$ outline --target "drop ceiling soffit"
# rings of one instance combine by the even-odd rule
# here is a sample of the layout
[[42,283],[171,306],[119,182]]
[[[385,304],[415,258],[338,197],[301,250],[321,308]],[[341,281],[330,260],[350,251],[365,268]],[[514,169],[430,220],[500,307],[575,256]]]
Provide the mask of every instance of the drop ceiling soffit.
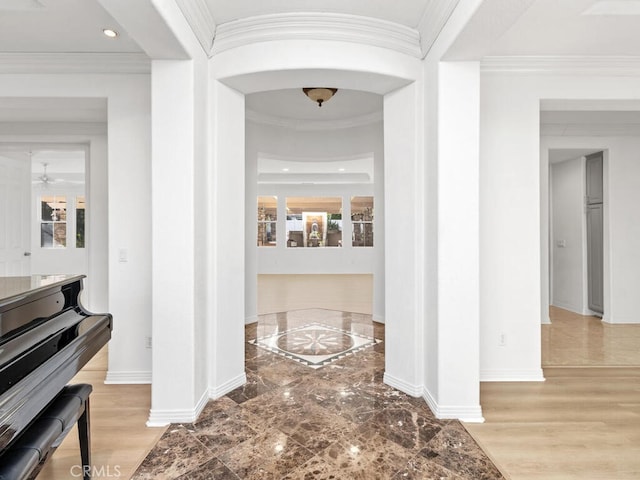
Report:
[[481,73],[541,74],[558,75],[620,76],[640,76],[640,57],[634,56],[488,56],[481,59]]
[[28,74],[32,73],[51,74],[90,73],[112,73],[149,74],[151,70],[151,62],[148,56],[142,53],[0,53],[0,74]]

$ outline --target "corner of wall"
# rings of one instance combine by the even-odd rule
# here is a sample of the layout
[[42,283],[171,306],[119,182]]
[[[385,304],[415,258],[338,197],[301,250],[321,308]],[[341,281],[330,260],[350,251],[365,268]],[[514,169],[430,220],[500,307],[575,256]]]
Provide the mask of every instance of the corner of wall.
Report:
[[247,382],[246,374],[242,372],[242,374],[215,388],[209,388],[208,395],[209,399],[217,399],[225,395],[235,389],[243,385]]
[[439,405],[428,389],[425,387],[422,393],[422,397],[425,401],[431,410],[438,419],[455,419],[470,423],[483,423],[485,420],[482,414],[482,410],[480,405],[476,406],[447,406]]
[[163,410],[151,409],[150,411],[149,418],[145,425],[148,427],[163,427],[173,423],[191,423],[195,422],[209,400],[208,392],[206,390],[201,396],[195,407],[192,409],[179,409]]

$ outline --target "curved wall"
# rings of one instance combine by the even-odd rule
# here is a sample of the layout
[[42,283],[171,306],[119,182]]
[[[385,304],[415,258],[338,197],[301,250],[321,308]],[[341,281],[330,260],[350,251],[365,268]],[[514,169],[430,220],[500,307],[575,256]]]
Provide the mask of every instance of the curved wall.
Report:
[[[245,286],[246,322],[257,320],[257,274],[373,274],[373,305],[369,307],[376,320],[384,321],[384,164],[383,123],[379,122],[357,127],[316,131],[301,131],[290,128],[246,121],[246,172],[245,239],[246,243]],[[286,247],[284,235],[279,236],[280,243],[274,248],[260,248],[256,246],[256,195],[271,195],[284,199],[288,196],[322,196],[342,197],[345,215],[348,210],[351,196],[374,196],[375,221],[374,230],[374,248],[353,248],[346,240],[342,248],[307,249]],[[257,159],[264,154],[278,158],[291,159],[295,158],[325,160],[366,155],[372,155],[374,159],[374,184],[257,184]],[[343,234],[347,239],[349,230],[345,228]]]

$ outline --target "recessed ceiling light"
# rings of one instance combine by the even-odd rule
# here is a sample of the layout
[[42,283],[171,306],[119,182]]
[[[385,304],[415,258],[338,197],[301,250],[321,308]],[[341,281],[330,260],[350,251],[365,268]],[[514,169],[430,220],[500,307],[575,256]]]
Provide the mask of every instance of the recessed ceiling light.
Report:
[[345,168],[339,168],[338,171],[340,172],[344,172],[345,170]]
[[110,38],[115,38],[118,36],[118,32],[112,29],[106,28],[104,28],[103,31],[104,35]]
[[282,168],[283,173],[284,172],[288,172],[289,170],[289,168]]

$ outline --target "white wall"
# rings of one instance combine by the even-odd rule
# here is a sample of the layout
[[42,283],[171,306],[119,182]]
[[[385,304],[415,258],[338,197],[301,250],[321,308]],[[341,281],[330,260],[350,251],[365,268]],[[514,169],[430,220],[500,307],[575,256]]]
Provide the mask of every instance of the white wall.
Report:
[[551,282],[552,288],[551,304],[581,314],[588,314],[586,302],[586,290],[584,281],[586,272],[585,253],[585,218],[584,205],[585,185],[584,156],[550,165],[551,193],[551,223],[550,250],[552,262]]
[[[543,202],[548,198],[548,177],[540,156],[540,100],[548,99],[639,99],[640,83],[632,76],[608,76],[606,71],[600,70],[598,75],[523,74],[515,68],[513,73],[484,69],[481,81],[481,320],[481,378],[485,380],[540,380],[542,376],[541,366],[540,323],[545,316],[548,305],[544,295],[549,276],[548,265],[548,214]],[[616,246],[612,238],[611,251],[615,252],[625,241]],[[502,333],[506,335],[506,346],[499,345]],[[612,277],[612,291],[618,289]],[[631,311],[625,310],[625,316],[634,315]],[[612,297],[612,315],[616,307]],[[635,226],[627,232],[635,234]],[[634,254],[624,261],[636,259]],[[624,195],[630,191],[627,185]]]
[[[324,130],[320,132],[295,131],[288,128],[255,123],[248,121],[246,135],[246,207],[245,211],[246,247],[246,299],[245,315],[248,322],[256,320],[256,310],[257,289],[256,274],[324,274],[335,273],[346,274],[369,273],[374,275],[374,297],[373,314],[376,321],[384,322],[384,175],[383,126],[381,122],[352,128]],[[343,248],[304,249],[286,248],[284,216],[279,217],[279,246],[272,248],[257,248],[255,240],[257,234],[256,213],[256,195],[275,195],[284,207],[287,196],[320,196],[343,197]],[[262,154],[285,158],[302,158],[325,159],[350,157],[373,154],[375,184],[298,185],[286,184],[270,184],[256,185],[257,158]],[[356,196],[374,196],[374,248],[355,248],[351,246],[347,220],[349,216],[350,198]],[[318,134],[322,134],[322,141],[318,141]]]
[[[101,284],[100,292],[108,292],[108,302],[92,301],[90,307],[112,313],[114,317],[114,330],[109,349],[109,377],[116,381],[150,381],[151,359],[150,351],[144,348],[146,337],[151,335],[151,299],[150,208],[150,110],[149,76],[144,74],[7,74],[0,76],[0,89],[6,97],[93,97],[106,98],[108,106],[108,138],[106,146],[108,150],[108,232],[95,240],[105,245],[108,241],[108,285]],[[107,206],[96,202],[96,209],[103,214],[94,216],[91,221],[92,232],[99,232],[96,222],[105,222]],[[90,259],[90,271],[95,272],[104,268],[104,257]],[[30,140],[57,141],[66,134],[58,132],[54,135],[40,135]],[[123,248],[127,250],[129,261],[125,263],[118,262],[118,252]],[[103,166],[95,171],[95,175],[104,174]],[[99,185],[92,171],[90,181]],[[95,148],[98,153],[102,147],[96,144]],[[92,142],[91,155],[95,154]],[[98,242],[98,252],[103,247]]]
[[605,230],[604,247],[605,252],[604,265],[604,295],[605,309],[602,321],[610,323],[640,323],[640,299],[634,291],[640,283],[640,255],[637,247],[640,242],[640,213],[636,207],[640,201],[640,191],[637,187],[640,181],[640,163],[637,158],[640,147],[640,139],[634,136],[582,135],[581,136],[544,136],[541,140],[542,157],[548,159],[548,149],[563,148],[582,148],[605,151],[604,180],[604,200]]

